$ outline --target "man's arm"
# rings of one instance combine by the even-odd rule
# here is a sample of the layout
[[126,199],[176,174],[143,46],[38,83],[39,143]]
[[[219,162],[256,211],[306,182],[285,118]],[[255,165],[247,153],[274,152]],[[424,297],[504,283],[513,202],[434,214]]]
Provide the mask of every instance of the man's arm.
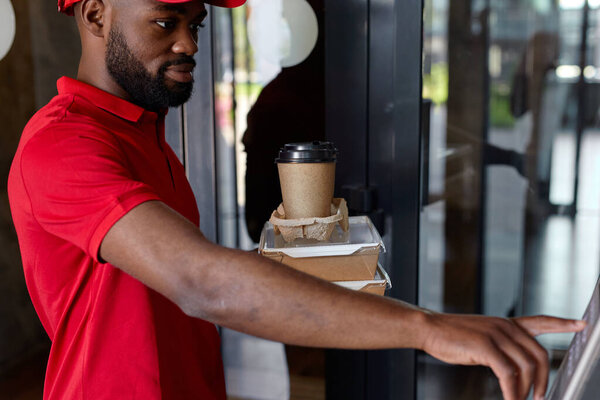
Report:
[[534,317],[511,320],[490,317],[438,314],[392,299],[348,290],[297,271],[258,255],[219,246],[208,241],[193,224],[161,202],[151,201],[137,206],[114,225],[105,236],[100,249],[101,258],[124,271],[170,299],[189,315],[256,336],[297,345],[338,348],[412,348],[421,349],[444,361],[468,365],[480,364],[490,366],[499,379],[505,399],[524,398],[533,382],[536,396],[543,396],[547,385],[548,363],[546,352],[531,336],[542,333],[579,330],[584,327],[580,323],[548,317]]

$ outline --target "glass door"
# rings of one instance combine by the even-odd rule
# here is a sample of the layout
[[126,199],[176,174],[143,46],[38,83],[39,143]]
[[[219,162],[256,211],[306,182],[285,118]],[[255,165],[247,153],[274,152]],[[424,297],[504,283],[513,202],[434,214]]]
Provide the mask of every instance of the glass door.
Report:
[[[419,304],[440,311],[505,316],[543,313],[569,317],[580,317],[598,275],[599,218],[597,128],[598,91],[597,56],[598,3],[582,1],[471,1],[425,0],[424,39],[423,97],[432,104],[429,113],[427,180],[421,217],[419,268]],[[497,382],[487,369],[450,367],[425,356],[419,356],[418,398],[464,399],[501,398]],[[558,361],[570,341],[571,335],[556,335],[540,338],[554,361]],[[444,382],[465,382],[450,385]]]

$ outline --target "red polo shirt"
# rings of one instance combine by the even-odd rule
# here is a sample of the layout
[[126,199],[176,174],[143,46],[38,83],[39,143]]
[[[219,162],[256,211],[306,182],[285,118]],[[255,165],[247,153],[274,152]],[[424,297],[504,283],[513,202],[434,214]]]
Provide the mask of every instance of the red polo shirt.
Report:
[[44,399],[225,399],[225,389],[218,332],[213,324],[186,316],[175,304],[120,270],[98,259],[99,246],[106,233],[116,221],[142,202],[153,200],[163,201],[198,226],[199,217],[194,197],[179,160],[164,139],[164,115],[153,113],[84,83],[68,78],[58,80],[58,95],[32,118],[25,128],[9,174],[8,189],[12,214],[19,240],[26,282],[33,304],[52,343],[46,375]]

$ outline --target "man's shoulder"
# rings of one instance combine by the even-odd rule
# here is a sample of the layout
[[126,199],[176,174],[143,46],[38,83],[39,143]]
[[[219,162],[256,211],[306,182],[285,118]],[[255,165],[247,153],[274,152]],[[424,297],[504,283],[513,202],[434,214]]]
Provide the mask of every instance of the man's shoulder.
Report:
[[35,170],[41,175],[47,170],[56,172],[57,166],[62,165],[65,159],[77,159],[78,157],[87,162],[91,159],[98,161],[102,159],[101,155],[114,155],[121,156],[120,146],[110,129],[91,113],[85,111],[86,105],[77,101],[73,95],[59,95],[38,111],[30,120],[24,129],[11,166],[11,175],[23,175],[23,168],[27,167],[31,170]]
[[33,115],[25,127],[22,134],[17,154],[25,148],[35,147],[34,142],[39,146],[49,146],[55,148],[67,145],[85,139],[101,139],[101,141],[110,143],[114,138],[109,127],[96,115],[97,109],[80,98],[72,94],[57,95],[46,105]]
[[72,94],[62,94],[56,96],[47,104],[35,113],[24,128],[23,137],[32,136],[39,132],[44,131],[60,130],[62,131],[71,129],[97,131],[106,131],[106,128],[102,122],[95,114],[96,109],[85,101]]

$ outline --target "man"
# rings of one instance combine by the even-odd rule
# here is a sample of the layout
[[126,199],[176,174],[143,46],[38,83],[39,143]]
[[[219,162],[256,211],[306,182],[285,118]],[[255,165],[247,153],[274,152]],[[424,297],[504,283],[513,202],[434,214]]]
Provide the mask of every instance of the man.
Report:
[[[533,384],[535,397],[542,399],[548,380],[547,354],[531,335],[584,329],[582,322],[546,317],[507,319],[434,313],[391,299],[346,290],[258,256],[212,244],[199,232],[197,208],[183,169],[163,138],[165,108],[182,104],[190,96],[198,30],[207,12],[200,0],[59,0],[59,10],[75,15],[82,42],[82,54],[77,80],[62,78],[58,83],[59,95],[33,117],[24,130],[9,176],[10,203],[21,249],[26,280],[34,306],[52,341],[44,392],[44,399],[225,399],[225,391],[216,324],[259,336],[296,345],[364,349],[414,347],[450,363],[489,365],[500,380],[500,385],[506,399],[524,399]],[[215,5],[236,6],[241,0],[212,0]]]

